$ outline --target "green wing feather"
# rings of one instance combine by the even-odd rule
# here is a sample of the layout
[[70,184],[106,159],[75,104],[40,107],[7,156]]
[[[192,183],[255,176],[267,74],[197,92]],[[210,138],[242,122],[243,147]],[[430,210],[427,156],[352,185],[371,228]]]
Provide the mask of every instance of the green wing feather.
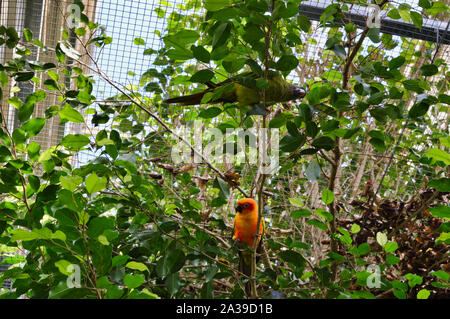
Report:
[[[242,106],[254,105],[260,102],[262,98],[259,90],[257,89],[255,80],[261,76],[251,71],[241,73],[222,82],[216,83],[209,81],[205,83],[209,88],[199,93],[183,96],[171,98],[164,100],[165,103],[174,103],[182,105],[194,105],[201,104],[204,95],[211,92],[215,94],[207,103],[233,103],[237,102]],[[294,89],[298,87],[289,83],[277,72],[269,70],[268,75],[269,87],[265,91],[265,99],[267,103],[271,103],[282,102],[298,98],[298,96],[293,95]]]

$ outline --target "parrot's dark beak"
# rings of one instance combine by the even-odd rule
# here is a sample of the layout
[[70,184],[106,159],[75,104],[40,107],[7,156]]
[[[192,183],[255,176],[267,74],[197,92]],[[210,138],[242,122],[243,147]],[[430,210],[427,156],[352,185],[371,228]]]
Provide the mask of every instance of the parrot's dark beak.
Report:
[[294,88],[294,92],[293,92],[296,99],[301,98],[303,98],[306,94],[306,89],[302,87],[298,87],[298,86]]
[[242,206],[238,205],[236,208],[236,211],[241,212],[242,212]]

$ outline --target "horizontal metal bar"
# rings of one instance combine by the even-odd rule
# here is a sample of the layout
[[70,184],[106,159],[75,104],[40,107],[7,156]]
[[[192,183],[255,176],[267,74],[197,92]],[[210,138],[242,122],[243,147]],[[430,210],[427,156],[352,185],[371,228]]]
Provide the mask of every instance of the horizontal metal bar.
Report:
[[[413,38],[436,43],[440,42],[443,44],[450,44],[450,31],[448,28],[448,23],[443,21],[423,18],[423,23],[421,31],[412,24],[386,17],[386,11],[380,11],[380,32],[399,36]],[[319,21],[322,14],[327,6],[333,3],[331,0],[317,0],[315,1],[304,1],[299,4],[299,13],[306,16],[312,20]],[[352,5],[348,12],[344,12],[347,20],[333,22],[344,25],[350,21],[361,28],[365,28],[370,11],[369,8],[357,5]]]

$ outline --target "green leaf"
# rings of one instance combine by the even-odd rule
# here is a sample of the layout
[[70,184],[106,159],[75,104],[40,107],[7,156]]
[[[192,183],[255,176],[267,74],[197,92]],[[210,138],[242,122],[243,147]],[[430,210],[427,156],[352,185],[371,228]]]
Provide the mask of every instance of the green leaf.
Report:
[[318,227],[318,228],[326,231],[328,228],[326,224],[316,219],[311,219],[306,222],[308,225],[312,225],[313,226]]
[[335,147],[335,143],[333,139],[327,136],[321,136],[317,138],[312,142],[312,146],[313,146],[320,149],[330,150],[334,148]]
[[33,229],[32,232],[33,233],[37,234],[38,237],[36,238],[43,239],[52,239],[52,231],[49,229],[45,227],[44,227],[40,229]]
[[214,183],[214,187],[219,189],[221,197],[226,198],[224,199],[228,198],[229,194],[229,188],[228,183],[218,176],[215,180]]
[[408,279],[408,285],[412,288],[417,285],[418,285],[422,284],[423,280],[424,279],[420,276],[410,273],[409,273],[404,276]]
[[39,190],[40,184],[40,180],[37,176],[33,175],[28,175],[28,181],[31,188],[32,189],[36,192]]
[[248,23],[245,27],[245,32],[242,36],[244,40],[252,45],[255,45],[260,39],[264,37],[264,33],[259,26],[252,23]]
[[439,71],[437,66],[433,64],[425,64],[427,65],[423,65],[420,67],[420,71],[423,76],[432,76],[438,73]]
[[113,267],[122,265],[126,263],[130,257],[131,256],[125,255],[119,255],[112,258],[112,265]]
[[106,187],[107,183],[107,178],[105,177],[98,177],[95,172],[93,172],[87,177],[85,182],[86,186],[86,190],[91,194],[92,194],[99,191],[104,189]]
[[142,285],[145,281],[145,276],[141,274],[137,274],[133,275],[129,274],[125,274],[124,278],[124,282],[126,286],[130,289],[136,288]]
[[26,138],[30,138],[38,134],[42,129],[45,125],[46,121],[44,118],[33,118],[24,123],[24,124],[21,128],[26,134]]
[[352,224],[351,229],[351,233],[354,234],[358,233],[361,229],[359,225],[357,224]]
[[427,11],[430,15],[435,16],[438,14],[449,10],[449,8],[446,4],[441,1],[433,1],[431,8],[427,9]]
[[283,55],[276,63],[276,68],[281,71],[290,71],[295,68],[296,68],[299,63],[298,59],[295,56],[291,55]]
[[304,15],[298,15],[297,18],[297,23],[301,30],[307,33],[309,33],[311,26],[311,21]]
[[326,72],[322,73],[322,78],[328,81],[334,82],[338,82],[342,81],[342,72],[341,72],[334,70],[330,70],[328,71],[324,71]]
[[40,90],[36,90],[36,91],[29,95],[27,97],[24,103],[20,107],[18,112],[18,116],[20,121],[23,122],[27,121],[33,113],[34,111],[34,107],[36,103],[41,101],[44,100],[47,94],[44,91]]
[[106,298],[109,299],[118,299],[123,295],[124,291],[124,290],[119,288],[118,286],[114,285],[109,288],[106,294]]
[[369,97],[366,102],[371,105],[379,105],[383,101],[385,97],[384,92],[376,92]]
[[183,251],[179,249],[170,249],[167,253],[158,260],[156,264],[156,271],[159,277],[165,277],[170,274],[178,271],[185,263],[186,257]]
[[414,104],[409,111],[408,114],[411,118],[417,118],[426,114],[427,113],[430,106],[428,103],[419,102]]
[[428,9],[432,7],[432,5],[429,0],[419,0],[419,3],[418,1],[419,6],[425,9]]
[[423,18],[421,14],[417,12],[413,11],[410,11],[410,15],[412,20],[415,27],[419,29],[422,29],[423,22]]
[[59,89],[58,85],[56,81],[52,79],[48,79],[44,81],[44,85],[46,86],[48,90],[53,91],[59,91]]
[[401,3],[398,7],[398,11],[400,15],[402,20],[408,23],[409,23],[411,19],[410,14],[410,10],[411,6],[409,4],[405,3]]
[[262,70],[258,63],[255,60],[251,59],[247,59],[246,62],[247,65],[251,68],[252,72],[259,76],[263,75],[262,74]]
[[442,242],[448,245],[450,244],[450,232],[442,232],[436,240],[436,244],[438,244]]
[[133,43],[136,45],[145,45],[145,40],[141,39],[143,38],[136,37],[135,39],[134,37]]
[[230,35],[231,25],[227,22],[221,24],[216,28],[214,32],[212,41],[212,45],[214,49],[221,46],[225,44]]
[[367,34],[368,37],[372,42],[377,43],[381,42],[380,35],[380,28],[370,28],[368,33]]
[[366,243],[362,243],[362,244],[358,246],[357,250],[358,254],[358,256],[362,256],[368,254],[370,251],[370,246]]
[[379,152],[384,152],[386,150],[386,146],[383,140],[381,140],[377,138],[371,138],[369,141],[370,144]]
[[72,176],[60,176],[59,180],[63,188],[68,190],[72,192],[76,189],[78,185],[80,185],[83,181],[83,180],[80,176],[74,175]]
[[65,147],[69,149],[80,149],[90,143],[90,141],[88,137],[84,135],[80,134],[68,134],[62,139],[60,143]]
[[303,207],[304,205],[304,203],[302,199],[300,198],[289,198],[289,201],[291,205],[299,207]]
[[392,254],[388,254],[386,257],[386,263],[390,265],[392,265],[397,264],[400,260],[401,259],[396,256]]
[[406,60],[404,56],[401,55],[389,61],[389,67],[392,71],[392,69],[397,69],[401,67],[405,62]]
[[96,217],[94,218],[89,220],[88,229],[87,233],[89,237],[96,238],[98,238],[100,235],[105,234],[106,236],[106,231],[114,228],[114,223],[113,219],[106,217]]
[[76,123],[84,123],[84,117],[75,109],[68,104],[65,104],[59,112],[58,112],[61,119]]
[[332,259],[338,261],[345,261],[345,257],[337,253],[333,252],[330,252],[326,255],[328,256]]
[[300,210],[296,210],[291,213],[291,217],[296,219],[311,216],[309,215],[313,215],[312,214],[309,210],[305,209],[298,209]]
[[72,263],[66,260],[62,259],[55,262],[55,265],[61,273],[67,276],[71,275],[73,272],[74,271],[70,272],[68,270],[69,266],[73,265],[72,264]]
[[279,257],[286,262],[293,264],[294,266],[302,268],[305,267],[306,262],[303,256],[299,253],[292,250],[285,250],[278,253]]
[[398,298],[399,299],[406,299],[406,293],[403,291],[398,289],[394,289],[393,292],[394,296]]
[[173,47],[174,49],[167,51],[166,55],[170,58],[176,60],[184,60],[189,59],[193,57],[193,55],[191,51],[185,47],[187,44],[196,42],[200,36],[197,31],[191,30],[182,30],[174,34],[169,34],[163,38],[165,44],[167,48]]
[[30,42],[32,39],[33,35],[31,30],[26,28],[23,31],[24,37],[27,42]]
[[406,80],[402,82],[403,86],[409,91],[413,91],[420,94],[424,92],[424,89],[421,87],[420,82],[419,80]]
[[298,7],[295,3],[290,1],[291,2],[286,2],[286,7],[285,5],[281,5],[275,6],[275,8],[272,13],[272,16],[274,19],[283,18],[287,19],[298,14]]
[[164,282],[164,283],[167,288],[170,295],[173,296],[178,290],[181,286],[181,282],[180,277],[178,273],[175,273],[168,275]]
[[209,107],[209,108],[201,110],[198,116],[199,117],[209,119],[213,118],[217,116],[222,113],[222,109],[218,107]]
[[428,210],[432,215],[433,217],[442,218],[448,220],[450,220],[450,208],[449,206],[439,205],[441,206],[429,208]]
[[330,222],[334,219],[333,218],[332,214],[327,211],[327,210],[319,208],[320,209],[316,209],[315,212],[317,215],[329,222]]
[[388,13],[388,14],[386,15],[392,19],[397,20],[401,18],[401,17],[398,10],[394,8],[395,9],[391,9]]
[[205,83],[211,80],[214,76],[214,72],[208,69],[204,69],[195,73],[189,80],[190,81],[196,83]]
[[67,240],[65,234],[60,231],[56,231],[54,234],[49,228],[44,227],[40,229],[34,229],[30,231],[23,229],[16,229],[11,231],[11,241],[15,241],[19,240],[23,241],[27,241],[39,239],[47,239],[45,240],[54,239],[58,239],[63,241]]
[[23,241],[27,241],[34,240],[39,238],[38,234],[32,232],[24,229],[15,229],[11,231],[10,232],[11,235],[10,240],[12,241],[16,241],[20,240]]
[[440,143],[444,146],[448,148],[450,148],[450,136],[446,136],[448,137],[443,137],[439,138]]
[[450,165],[450,154],[443,150],[434,148],[436,149],[429,149],[425,154],[425,156],[432,158],[437,161],[441,161],[445,163],[443,164]]
[[408,287],[406,283],[405,283],[397,280],[393,280],[391,283],[393,288],[399,289],[399,290],[403,291],[407,291],[408,289]]
[[208,10],[211,11],[217,11],[224,8],[229,6],[231,3],[231,1],[229,0],[203,0],[204,7]]
[[177,48],[175,49],[171,49],[167,51],[166,55],[171,59],[177,61],[181,60],[182,61],[190,59],[193,57],[192,53],[188,49],[182,48]]
[[280,141],[279,148],[284,152],[292,152],[294,151],[304,144],[306,140],[306,136],[300,135],[302,136],[293,136],[289,134],[286,134]]
[[82,27],[78,27],[80,28],[76,28],[75,31],[76,34],[81,37],[85,35],[87,31],[86,32],[86,28]]
[[191,46],[191,51],[193,52],[193,56],[199,61],[206,63],[209,63],[210,61],[210,53],[202,46],[193,46],[195,45]]
[[341,41],[339,38],[335,37],[329,37],[325,44],[325,48],[334,52],[336,55],[337,56],[343,59],[346,57],[346,52],[344,48],[341,43]]
[[269,128],[279,128],[286,124],[286,117],[282,114],[280,114],[272,119],[269,123]]
[[126,268],[132,269],[134,270],[138,270],[142,272],[147,271],[149,271],[148,267],[143,263],[139,262],[131,261],[126,264]]
[[102,289],[107,289],[111,287],[112,285],[112,284],[109,280],[107,276],[103,276],[99,278],[98,278],[96,282],[96,287]]
[[384,246],[384,248],[385,252],[390,253],[395,252],[397,250],[398,246],[399,245],[395,242],[387,242]]
[[450,274],[442,270],[437,270],[439,271],[434,271],[430,273],[432,275],[446,282],[448,282],[450,278]]
[[430,295],[430,291],[426,289],[421,289],[417,294],[417,299],[428,299],[428,298]]
[[212,280],[217,273],[219,269],[217,266],[213,265],[209,267],[208,268],[205,273],[205,281],[208,282]]
[[286,124],[287,131],[288,131],[291,136],[296,137],[300,137],[300,134],[297,127],[295,123],[291,121],[287,121]]
[[331,190],[327,189],[324,189],[322,192],[322,200],[324,203],[324,204],[328,205],[332,203],[333,203],[334,199],[334,194]]
[[34,72],[18,72],[14,74],[14,77],[15,81],[20,82],[28,81],[32,79],[34,76]]

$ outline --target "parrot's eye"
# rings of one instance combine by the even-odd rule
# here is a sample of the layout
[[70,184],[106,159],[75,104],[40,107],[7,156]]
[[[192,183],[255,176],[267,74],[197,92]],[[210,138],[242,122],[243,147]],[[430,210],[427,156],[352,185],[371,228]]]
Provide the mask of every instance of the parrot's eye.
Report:
[[246,203],[243,205],[245,208],[249,207],[249,205],[250,204]]

